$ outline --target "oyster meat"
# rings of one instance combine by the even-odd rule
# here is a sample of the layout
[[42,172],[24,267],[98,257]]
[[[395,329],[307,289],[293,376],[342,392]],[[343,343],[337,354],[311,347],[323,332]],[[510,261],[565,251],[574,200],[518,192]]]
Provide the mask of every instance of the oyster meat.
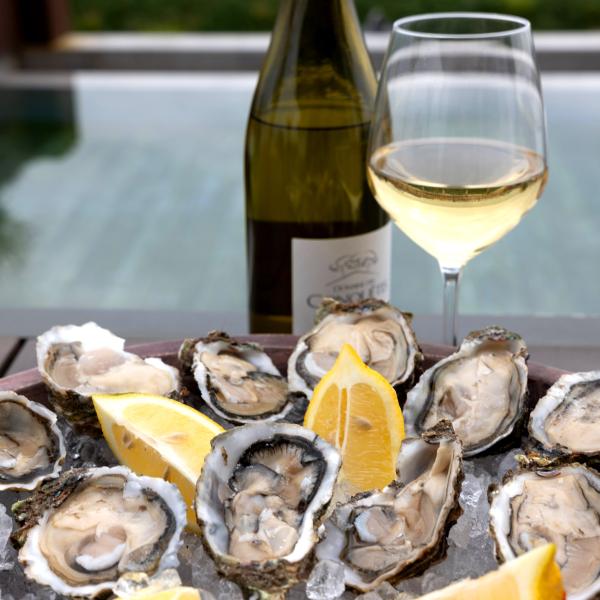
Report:
[[146,393],[167,396],[176,395],[179,389],[179,371],[157,358],[142,358],[124,350],[125,340],[91,322],[80,326],[71,325],[54,327],[37,338],[36,350],[38,369],[52,395],[56,410],[79,430],[88,433],[101,433],[90,396],[95,393]]
[[184,340],[179,353],[180,361],[184,367],[191,367],[202,398],[216,414],[233,423],[248,423],[258,421],[270,421],[283,419],[295,406],[296,395],[289,392],[287,382],[260,345],[236,341],[225,333],[214,331],[204,338]]
[[549,464],[555,461],[580,459],[585,460],[597,460],[600,456],[600,371],[572,373],[561,376],[550,388],[544,397],[540,398],[530,415],[529,424],[529,434],[542,453],[536,458],[540,462]]
[[500,560],[510,560],[542,544],[551,543],[556,545],[556,560],[561,570],[562,578],[569,600],[584,600],[595,597],[600,590],[600,475],[595,471],[576,463],[553,470],[534,470],[508,474],[501,485],[491,490],[490,526]]
[[55,414],[40,404],[32,401],[21,395],[9,391],[0,393],[0,490],[33,490],[42,480],[58,476],[66,453],[62,434],[56,424],[57,418]]
[[284,423],[257,423],[235,428],[214,438],[211,452],[206,458],[196,489],[195,510],[205,544],[220,571],[227,577],[253,588],[272,591],[285,589],[307,574],[313,549],[317,539],[316,531],[320,519],[332,497],[341,459],[338,451],[311,431],[300,426]]
[[324,538],[319,544],[316,551],[317,558],[335,560],[345,565],[345,584],[362,591],[374,590],[385,580],[410,577],[423,571],[434,561],[442,557],[445,551],[447,531],[460,514],[458,500],[462,478],[462,447],[446,421],[419,438],[408,438],[403,441],[397,464],[398,479],[384,489],[359,494],[346,503],[338,506],[330,518],[326,521]]
[[33,496],[14,505],[13,510],[16,520],[23,525],[13,536],[20,548],[18,556],[27,577],[41,584],[48,585],[57,593],[72,596],[95,596],[113,589],[121,574],[132,571],[152,573],[176,566],[181,533],[186,522],[186,507],[177,488],[161,479],[137,476],[123,466],[68,470],[58,479],[42,485]]
[[512,433],[517,423],[523,415],[527,390],[527,348],[521,336],[499,327],[490,327],[483,330],[470,333],[464,340],[457,352],[443,359],[423,373],[417,385],[408,392],[403,412],[408,435],[416,435],[445,419],[450,420],[458,437],[463,442],[464,456],[473,456],[489,448]]
[[356,303],[346,304],[330,299],[325,299],[318,313],[319,321],[312,330],[300,337],[288,363],[288,379],[291,390],[301,392],[310,398],[314,388],[327,371],[331,369],[344,343],[351,344],[366,364],[381,374],[394,386],[410,385],[423,358],[414,333],[410,324],[410,316],[380,300],[370,299]]

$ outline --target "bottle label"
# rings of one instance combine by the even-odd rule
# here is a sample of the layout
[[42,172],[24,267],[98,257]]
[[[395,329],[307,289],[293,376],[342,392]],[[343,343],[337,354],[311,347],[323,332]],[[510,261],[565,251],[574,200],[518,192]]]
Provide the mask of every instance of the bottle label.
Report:
[[321,239],[292,238],[292,301],[293,333],[302,334],[311,329],[314,324],[315,311],[320,305],[322,298],[331,297],[344,302],[354,302],[373,297],[389,301],[391,284],[391,223],[369,233],[349,237]]

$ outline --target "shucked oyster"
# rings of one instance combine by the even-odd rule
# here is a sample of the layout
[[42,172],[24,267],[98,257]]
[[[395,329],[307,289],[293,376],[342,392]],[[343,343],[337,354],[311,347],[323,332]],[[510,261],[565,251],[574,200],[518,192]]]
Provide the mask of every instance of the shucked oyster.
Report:
[[337,507],[325,526],[325,534],[316,551],[317,558],[337,560],[345,566],[345,584],[362,591],[374,590],[385,579],[409,577],[423,571],[434,561],[442,557],[445,551],[447,531],[460,514],[458,499],[462,477],[462,448],[448,424],[444,423],[420,437],[404,439],[397,461],[398,479],[384,489],[359,494],[348,502]]
[[491,491],[490,526],[498,556],[503,560],[510,560],[540,545],[551,542],[556,545],[556,560],[561,569],[562,578],[569,600],[583,600],[595,597],[600,590],[600,475],[596,472],[577,463],[554,470],[523,471],[516,474],[509,473],[502,484]]
[[90,396],[95,393],[116,393],[137,392],[167,396],[175,394],[179,389],[179,375],[177,369],[167,365],[157,358],[141,358],[134,354],[124,351],[124,340],[90,321],[82,326],[71,325],[54,327],[37,338],[36,350],[38,369],[48,387],[55,402],[55,409],[77,429],[89,433],[99,433],[100,429]]
[[191,366],[203,400],[220,416],[229,421],[236,423],[246,423],[258,421],[272,421],[284,418],[294,407],[295,395],[289,392],[286,379],[282,377],[270,358],[258,344],[238,342],[223,332],[212,331],[206,338],[184,340],[179,354],[181,363],[185,366]]
[[423,358],[410,323],[410,318],[399,310],[380,300],[370,299],[358,303],[346,304],[330,299],[325,299],[318,313],[319,321],[312,330],[300,338],[288,361],[288,379],[291,390],[301,392],[310,398],[314,388],[327,371],[331,369],[342,347],[346,343],[354,347],[364,362],[384,376],[393,385],[410,384],[417,368]]
[[544,397],[540,398],[530,415],[529,424],[529,434],[542,452],[535,457],[538,462],[547,464],[565,459],[600,459],[600,370],[584,373],[573,373],[561,376]]
[[131,571],[152,573],[176,566],[181,533],[186,521],[186,507],[177,488],[161,479],[137,476],[124,467],[104,467],[92,469],[79,469],[66,472],[57,480],[44,484],[29,498],[14,505],[13,511],[17,520],[23,525],[12,537],[20,547],[18,556],[26,575],[38,583],[51,586],[57,593],[72,596],[93,596],[112,589],[122,573]]
[[403,411],[408,435],[417,435],[444,419],[450,420],[458,437],[463,442],[464,456],[472,456],[489,448],[497,442],[511,434],[516,424],[522,415],[527,391],[527,348],[521,336],[499,327],[490,327],[481,331],[472,332],[465,338],[457,352],[440,361],[424,373],[415,387],[409,391]]
[[40,404],[29,400],[25,397],[9,391],[0,393],[0,490],[32,490],[44,479],[57,476],[65,456],[65,447],[62,434],[56,424],[57,418],[55,414]]
[[320,518],[331,500],[341,460],[338,451],[311,431],[299,426],[285,423],[258,423],[235,428],[214,438],[211,452],[206,458],[196,489],[195,510],[205,544],[222,574],[247,586],[270,591],[286,589],[306,574],[317,537],[316,531]]

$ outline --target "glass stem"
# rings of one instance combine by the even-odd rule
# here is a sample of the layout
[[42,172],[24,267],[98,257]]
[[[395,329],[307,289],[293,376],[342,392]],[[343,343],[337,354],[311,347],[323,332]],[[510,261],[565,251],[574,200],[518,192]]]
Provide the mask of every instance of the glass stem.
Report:
[[461,268],[448,268],[441,266],[444,287],[443,298],[443,343],[448,345],[457,346],[456,323],[458,298],[459,282],[461,272]]

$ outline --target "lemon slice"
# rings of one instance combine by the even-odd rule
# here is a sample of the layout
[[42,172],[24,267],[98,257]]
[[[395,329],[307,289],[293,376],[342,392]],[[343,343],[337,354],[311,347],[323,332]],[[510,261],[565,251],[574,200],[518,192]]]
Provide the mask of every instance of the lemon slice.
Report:
[[179,402],[165,397],[142,394],[123,394],[119,395],[94,395],[92,399],[105,438],[110,448],[120,462],[139,474],[163,478],[177,485],[188,506],[188,526],[197,530],[195,516],[192,506],[196,485],[205,457],[210,451],[212,438],[225,430],[221,426],[203,414],[190,407]]
[[419,600],[563,600],[565,596],[559,566],[554,562],[555,548],[554,544],[546,544],[504,564],[500,568],[477,579],[460,581],[445,588],[422,596]]
[[404,435],[404,421],[395,391],[383,376],[364,364],[355,350],[350,345],[344,344],[333,367],[316,386],[305,416],[304,425],[338,448],[342,455],[342,467],[340,475],[351,493],[384,487],[396,478],[395,464]]

